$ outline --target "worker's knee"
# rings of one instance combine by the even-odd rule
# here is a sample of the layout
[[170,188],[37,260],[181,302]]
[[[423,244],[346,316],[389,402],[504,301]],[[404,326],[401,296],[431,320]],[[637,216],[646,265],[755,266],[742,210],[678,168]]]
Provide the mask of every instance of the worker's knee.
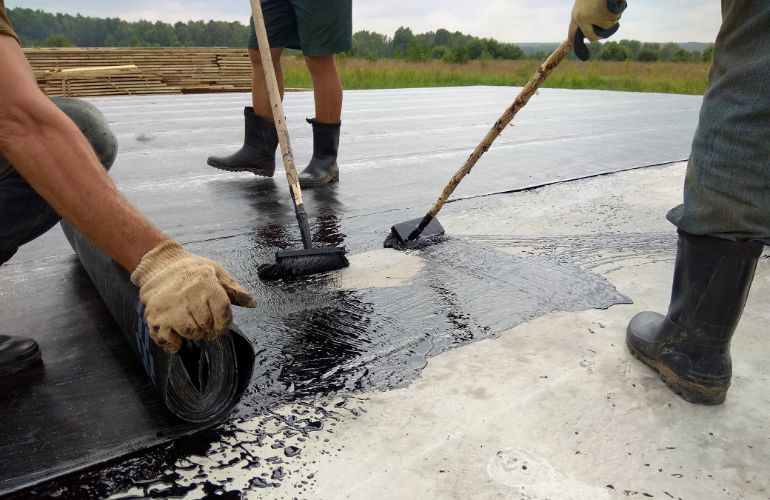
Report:
[[[262,63],[260,51],[257,49],[249,49],[248,52],[251,63],[254,71],[259,70],[260,75],[262,71]],[[270,49],[271,55],[272,60],[275,67],[279,67],[281,58],[283,52],[283,48],[279,47]]]
[[92,104],[81,99],[62,97],[51,97],[52,102],[61,110],[75,123],[91,145],[105,169],[110,169],[116,157],[118,148],[118,141],[108,124],[103,114]]
[[248,52],[251,63],[253,68],[261,68],[262,63],[261,62],[260,54],[259,50],[255,49],[249,49]]
[[319,76],[332,75],[336,74],[337,70],[334,55],[328,55],[324,56],[305,56],[305,61],[311,76],[315,78]]

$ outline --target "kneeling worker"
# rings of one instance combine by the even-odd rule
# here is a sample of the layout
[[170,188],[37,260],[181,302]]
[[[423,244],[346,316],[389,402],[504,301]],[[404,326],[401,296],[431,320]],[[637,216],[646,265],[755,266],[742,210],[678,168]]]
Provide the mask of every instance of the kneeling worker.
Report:
[[[140,297],[146,308],[146,318],[153,341],[170,353],[181,348],[183,337],[195,340],[214,338],[228,331],[231,318],[231,304],[255,308],[254,300],[219,263],[184,251],[178,243],[167,238],[134,208],[119,192],[106,173],[116,156],[117,142],[100,112],[92,105],[76,99],[48,99],[40,90],[6,14],[4,0],[0,0],[0,157],[0,266],[8,261],[20,246],[41,235],[64,218],[130,272],[132,282],[140,288]],[[31,339],[0,335],[0,378],[19,372],[41,360],[38,345]]]

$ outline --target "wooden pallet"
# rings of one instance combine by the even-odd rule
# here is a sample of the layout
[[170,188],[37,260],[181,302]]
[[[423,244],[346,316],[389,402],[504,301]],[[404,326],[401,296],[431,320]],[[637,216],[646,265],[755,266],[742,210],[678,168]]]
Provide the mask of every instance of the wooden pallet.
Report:
[[41,89],[48,95],[83,96],[218,92],[242,92],[251,90],[251,66],[247,49],[213,48],[48,48],[24,50]]

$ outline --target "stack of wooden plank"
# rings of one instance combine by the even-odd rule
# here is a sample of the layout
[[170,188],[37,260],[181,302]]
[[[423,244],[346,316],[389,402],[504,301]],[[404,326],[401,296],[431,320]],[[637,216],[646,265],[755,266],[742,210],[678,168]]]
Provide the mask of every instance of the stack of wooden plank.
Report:
[[211,48],[52,48],[48,49],[25,49],[25,53],[32,67],[41,89],[49,95],[82,96],[241,91],[249,91],[251,87],[251,69],[247,49]]

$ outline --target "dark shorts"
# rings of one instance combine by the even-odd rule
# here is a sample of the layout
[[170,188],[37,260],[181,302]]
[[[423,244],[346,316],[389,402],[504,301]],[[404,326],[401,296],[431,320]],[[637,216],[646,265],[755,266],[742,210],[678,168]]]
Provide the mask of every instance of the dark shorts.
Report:
[[[42,235],[58,223],[61,218],[45,200],[37,194],[34,190],[1,154],[0,157],[0,265],[10,258],[20,246]],[[109,169],[115,158],[117,151],[117,140],[100,111],[90,103],[79,99],[55,97],[51,100],[76,123],[91,145],[105,168]]]
[[[347,51],[352,48],[352,0],[263,0],[261,4],[267,30],[270,47],[283,47],[300,50],[307,56],[324,56]],[[248,44],[249,49],[257,49],[258,45],[252,19],[250,26]]]

